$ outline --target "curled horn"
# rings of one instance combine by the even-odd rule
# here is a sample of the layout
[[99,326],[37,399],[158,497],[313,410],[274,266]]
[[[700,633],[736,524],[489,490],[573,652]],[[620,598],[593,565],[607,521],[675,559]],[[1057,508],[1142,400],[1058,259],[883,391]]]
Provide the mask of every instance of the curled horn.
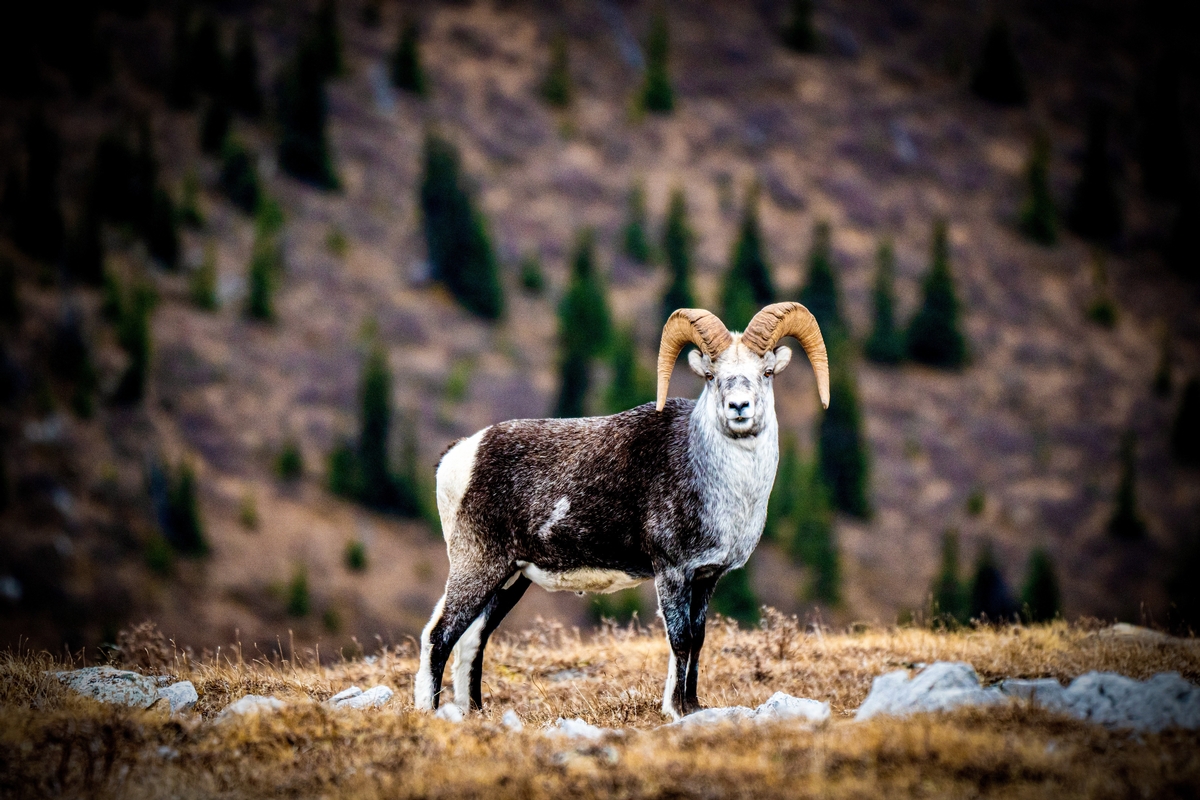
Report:
[[829,374],[827,350],[816,319],[806,307],[796,302],[783,302],[766,306],[754,316],[742,335],[742,343],[760,356],[773,349],[784,336],[793,336],[800,342],[811,364],[817,380],[819,394],[823,407],[829,408]]
[[657,371],[657,411],[662,411],[666,400],[669,383],[675,362],[682,348],[689,343],[694,344],[711,359],[716,359],[732,342],[732,338],[725,325],[712,313],[702,309],[678,309],[671,314],[664,326],[659,351]]

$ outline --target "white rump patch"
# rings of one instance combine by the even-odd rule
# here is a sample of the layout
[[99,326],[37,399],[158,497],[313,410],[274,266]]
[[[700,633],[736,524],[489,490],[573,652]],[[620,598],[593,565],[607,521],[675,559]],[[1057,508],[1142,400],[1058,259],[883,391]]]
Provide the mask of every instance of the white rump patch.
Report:
[[518,561],[517,565],[530,580],[550,592],[563,591],[601,593],[610,593],[634,587],[642,583],[645,579],[635,577],[618,570],[611,570],[584,568],[562,572],[550,572],[530,563]]
[[436,496],[443,534],[448,541],[455,531],[458,508],[470,482],[477,451],[483,436],[489,428],[484,428],[453,446],[443,457],[436,473]]
[[566,496],[562,496],[556,503],[550,515],[536,533],[541,538],[547,538],[551,533],[554,525],[563,520],[570,509],[570,501]]
[[470,686],[472,666],[481,643],[482,634],[486,621],[486,615],[481,614],[466,630],[453,649],[453,664],[452,668],[454,691],[454,704],[467,713],[470,709]]

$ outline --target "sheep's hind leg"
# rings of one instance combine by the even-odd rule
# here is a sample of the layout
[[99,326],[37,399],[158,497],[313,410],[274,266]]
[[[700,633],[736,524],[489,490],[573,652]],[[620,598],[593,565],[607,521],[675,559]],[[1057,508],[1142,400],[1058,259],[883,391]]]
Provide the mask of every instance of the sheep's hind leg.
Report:
[[531,582],[521,573],[510,578],[513,582],[495,592],[484,611],[471,625],[454,648],[454,664],[453,668],[455,703],[464,710],[482,708],[482,671],[485,649],[490,636],[521,598]]

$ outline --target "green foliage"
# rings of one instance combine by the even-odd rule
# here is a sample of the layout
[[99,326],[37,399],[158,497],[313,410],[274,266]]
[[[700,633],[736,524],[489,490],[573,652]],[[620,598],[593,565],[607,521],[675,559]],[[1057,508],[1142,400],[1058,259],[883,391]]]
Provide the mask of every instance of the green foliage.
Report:
[[1118,237],[1122,228],[1122,211],[1110,162],[1108,141],[1109,119],[1107,111],[1103,106],[1097,105],[1092,108],[1089,114],[1086,152],[1082,174],[1074,192],[1072,205],[1068,219],[1069,226],[1082,237],[1100,243],[1110,243]]
[[205,222],[199,203],[200,184],[196,173],[193,168],[185,175],[182,186],[182,196],[178,211],[178,218],[181,223],[195,229],[203,228]]
[[298,444],[294,439],[288,439],[284,444],[275,460],[275,472],[281,480],[291,482],[298,480],[303,476],[304,469],[303,456]]
[[1114,512],[1108,524],[1109,533],[1119,539],[1132,540],[1142,538],[1145,534],[1145,526],[1137,507],[1136,488],[1136,435],[1131,428],[1122,435],[1119,455],[1121,472],[1116,495]]
[[946,369],[958,369],[965,365],[967,358],[967,347],[959,322],[960,307],[956,294],[950,267],[947,225],[942,219],[934,223],[931,268],[923,283],[923,304],[909,324],[906,344],[909,357],[915,361]]
[[764,528],[763,537],[770,541],[779,541],[785,539],[784,529],[790,522],[795,512],[799,496],[804,489],[801,483],[801,464],[795,435],[786,430],[780,437],[780,457],[775,479],[769,499],[766,521]]
[[471,359],[464,358],[456,361],[452,366],[443,391],[443,396],[447,401],[456,403],[465,400],[469,391],[471,375],[475,366]]
[[415,20],[409,19],[403,22],[396,47],[392,57],[391,68],[391,82],[397,88],[424,97],[428,91],[428,84],[422,67],[419,49],[419,29]]
[[592,361],[608,349],[612,335],[612,325],[605,287],[595,267],[594,235],[591,230],[580,231],[572,259],[570,281],[558,309],[559,324],[560,390],[555,410],[555,417],[576,417],[584,415],[586,396],[589,388]]
[[998,565],[990,541],[985,541],[977,560],[969,591],[969,618],[994,623],[1008,622],[1018,615],[1018,610]]
[[210,154],[218,154],[222,152],[225,143],[229,135],[232,121],[232,110],[224,94],[219,94],[210,100],[206,106],[200,122],[200,146],[203,153]]
[[731,252],[730,267],[724,278],[721,297],[722,319],[731,330],[744,330],[754,315],[760,308],[775,301],[775,291],[771,276],[771,268],[764,253],[765,248],[758,216],[758,187],[753,185],[748,189],[738,237]]
[[166,514],[167,526],[167,535],[176,552],[186,556],[202,556],[207,554],[209,550],[198,502],[195,473],[189,463],[184,462],[178,467],[177,474],[168,493]]
[[150,214],[144,234],[148,252],[167,269],[174,269],[179,266],[180,240],[177,215],[174,203],[169,194],[162,187],[156,187],[153,193]]
[[123,296],[114,278],[117,318],[117,341],[125,351],[129,362],[114,394],[114,401],[121,404],[137,404],[144,395],[150,365],[151,347],[150,317],[155,301],[152,289],[144,283],[137,283],[127,299]]
[[1057,226],[1056,211],[1049,184],[1049,163],[1051,151],[1049,137],[1042,131],[1035,138],[1031,155],[1026,169],[1027,197],[1021,215],[1021,228],[1027,237],[1036,242],[1047,246],[1055,244],[1057,238]]
[[153,573],[163,577],[169,577],[173,571],[174,561],[174,554],[167,540],[159,534],[152,534],[145,544],[144,557],[146,565]]
[[1058,581],[1052,559],[1046,549],[1038,548],[1031,553],[1027,569],[1027,577],[1021,592],[1022,615],[1027,623],[1038,623],[1049,622],[1061,614],[1061,599]]
[[971,90],[981,98],[1000,105],[1023,106],[1028,102],[1028,92],[1022,68],[1015,52],[1007,24],[1003,19],[998,18],[991,24],[986,37],[981,60],[972,78]]
[[799,301],[814,315],[827,342],[839,340],[846,335],[847,330],[840,313],[840,291],[833,265],[830,224],[825,221],[818,221],[814,226],[811,246],[808,258],[808,280],[800,292]]
[[797,464],[797,488],[793,503],[792,528],[789,552],[794,560],[810,568],[812,574],[806,593],[807,599],[834,605],[840,601],[841,583],[840,563],[829,491],[817,463]]
[[255,496],[252,492],[247,491],[241,501],[239,508],[239,521],[242,526],[248,530],[256,530],[259,525],[259,518]]
[[348,441],[343,441],[337,445],[330,455],[328,466],[328,483],[330,491],[335,495],[349,499],[357,499],[361,493],[362,481],[358,461],[353,444]]
[[324,77],[330,78],[341,74],[344,68],[341,30],[338,17],[336,0],[321,0],[313,20],[311,35],[313,39],[315,51]]
[[304,40],[286,68],[281,81],[279,103],[280,138],[278,154],[280,167],[288,174],[321,189],[335,189],[339,186],[329,150],[327,131],[328,106],[323,82],[328,73],[328,54],[318,38],[309,37]]
[[943,535],[941,566],[931,588],[932,602],[930,618],[935,627],[947,627],[952,628],[967,621],[968,617],[967,599],[958,576],[959,543],[957,530],[947,530]]
[[789,11],[789,16],[782,32],[783,43],[789,48],[799,53],[815,53],[818,48],[818,37],[813,22],[813,0],[791,0]]
[[457,149],[448,141],[431,132],[425,139],[420,199],[423,226],[433,277],[442,282],[466,309],[485,319],[496,320],[503,314],[504,301],[496,259],[483,215],[465,188]]
[[362,541],[355,539],[347,542],[344,551],[344,562],[347,569],[353,572],[365,572],[368,566],[368,561],[366,547]]
[[712,609],[722,615],[735,620],[744,625],[749,626],[757,624],[760,618],[760,605],[756,594],[750,582],[749,566],[728,571],[719,580],[711,600]]
[[262,92],[259,82],[259,63],[253,31],[248,24],[241,24],[237,31],[229,64],[227,87],[228,102],[235,111],[248,118],[255,119],[261,114],[263,106]]
[[197,308],[207,311],[216,311],[219,306],[217,292],[217,270],[215,246],[210,242],[205,249],[204,259],[192,274],[189,283],[189,293],[191,301]]
[[877,268],[872,292],[873,310],[873,326],[869,337],[864,346],[864,353],[868,359],[877,363],[892,365],[900,363],[904,357],[905,345],[904,336],[895,324],[894,267],[894,251],[890,240],[884,239],[879,244],[876,258]]
[[586,400],[590,384],[590,366],[587,360],[563,355],[560,359],[559,369],[560,375],[560,384],[553,415],[560,418],[574,418],[586,416]]
[[655,400],[656,396],[655,375],[639,363],[636,339],[632,328],[624,328],[615,334],[609,356],[611,375],[611,381],[605,396],[605,409],[607,413],[618,413]]
[[256,232],[247,278],[247,297],[245,309],[246,314],[250,319],[265,322],[273,321],[275,315],[273,298],[280,260],[278,244],[272,236]]
[[686,200],[682,188],[677,187],[672,191],[663,233],[663,252],[666,259],[670,278],[670,282],[662,300],[662,318],[664,322],[675,309],[695,306],[695,301],[691,284],[693,234],[688,224]]
[[965,509],[968,514],[976,517],[982,514],[986,506],[986,496],[982,487],[974,487],[968,497],[965,505]]
[[541,94],[543,98],[549,105],[560,108],[564,108],[570,105],[573,93],[569,68],[568,39],[565,34],[560,33],[554,37],[551,46],[551,53],[549,65],[541,86]]
[[674,109],[675,101],[669,73],[669,34],[668,23],[665,11],[659,11],[654,18],[646,47],[646,66],[645,77],[641,93],[641,105],[647,111],[658,114],[670,114]]
[[1172,454],[1180,463],[1191,466],[1200,466],[1200,379],[1193,377],[1186,384],[1172,425],[1170,446]]
[[607,619],[623,624],[630,622],[636,613],[640,619],[645,612],[640,594],[636,588],[632,588],[609,594],[594,594],[589,596],[587,612],[593,622],[597,623]]
[[[25,164],[23,180],[6,187],[6,192],[13,192],[13,196],[6,199],[6,205],[10,204],[14,217],[11,222],[13,242],[27,255],[49,264],[55,264],[63,252],[65,229],[59,194],[59,176],[62,157],[61,141],[57,131],[49,124],[39,107],[31,114],[23,129]],[[14,183],[12,173],[9,179],[10,184]]]
[[1109,289],[1107,271],[1103,253],[1095,249],[1092,262],[1093,294],[1085,311],[1086,319],[1102,327],[1111,329],[1115,327],[1118,319],[1118,313],[1115,301]]
[[344,231],[338,225],[332,225],[327,233],[325,241],[326,249],[332,254],[339,258],[344,258],[349,251],[349,240]]
[[342,625],[341,617],[335,607],[330,606],[322,612],[322,625],[326,631],[332,634],[338,633],[341,629]]
[[630,190],[628,198],[627,219],[622,233],[623,251],[627,257],[638,264],[648,264],[652,257],[652,253],[647,231],[648,223],[644,187],[636,182]]
[[298,618],[307,616],[311,609],[311,601],[306,568],[299,564],[294,567],[292,576],[288,584],[286,594],[286,612],[289,616]]
[[868,483],[868,459],[853,363],[849,346],[834,344],[830,357],[830,407],[818,418],[818,461],[823,479],[830,490],[832,502],[835,508],[858,517],[867,517],[870,511],[867,497]]
[[520,284],[525,291],[534,295],[539,295],[544,291],[546,283],[540,258],[536,252],[528,253],[522,260],[520,267]]

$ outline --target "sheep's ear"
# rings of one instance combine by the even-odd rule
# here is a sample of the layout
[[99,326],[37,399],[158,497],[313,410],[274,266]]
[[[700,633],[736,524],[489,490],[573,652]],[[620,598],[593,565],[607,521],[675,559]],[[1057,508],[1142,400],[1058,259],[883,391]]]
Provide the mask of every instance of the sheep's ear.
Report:
[[699,377],[704,378],[711,370],[705,363],[705,359],[702,353],[697,349],[692,349],[688,355],[688,362],[690,370]]
[[781,345],[775,348],[774,353],[776,357],[776,362],[773,369],[776,374],[781,373],[789,364],[792,358],[792,351],[789,347]]

